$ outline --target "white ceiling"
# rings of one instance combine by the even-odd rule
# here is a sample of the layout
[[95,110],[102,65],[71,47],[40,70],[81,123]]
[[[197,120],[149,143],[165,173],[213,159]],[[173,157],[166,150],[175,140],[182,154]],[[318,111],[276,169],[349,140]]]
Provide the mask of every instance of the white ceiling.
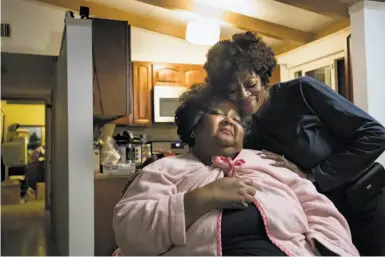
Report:
[[[332,24],[334,20],[332,18],[281,3],[271,0],[190,0],[199,3],[203,3],[218,8],[242,14],[248,16],[260,19],[306,32],[316,32]],[[125,11],[156,20],[171,22],[171,23],[184,25],[190,21],[195,19],[200,16],[194,13],[183,11],[174,11],[154,6],[133,0],[85,0],[120,9]],[[242,31],[222,22],[221,25],[221,37],[229,37],[234,34]],[[281,44],[282,41],[267,37],[263,37],[265,41],[272,46]],[[358,0],[338,0],[341,1],[348,1],[352,2]]]
[[[148,12],[146,17],[151,18],[155,20],[165,20],[169,22],[182,24],[186,24],[191,21],[201,18],[201,16],[195,13],[184,11],[172,11],[158,7],[154,7]],[[243,32],[242,30],[235,28],[229,24],[222,21],[218,21],[221,25],[221,37],[230,38],[233,34]],[[264,37],[265,42],[272,46],[281,43],[281,41],[273,38]]]
[[281,25],[300,30],[308,32],[314,32],[331,23],[334,20],[325,16],[308,11],[271,0],[209,0],[211,1],[203,0],[193,0],[195,1],[204,3],[216,7],[243,14],[252,17],[264,20]]
[[[171,22],[169,23],[184,25],[191,21],[201,17],[201,16],[195,13],[183,11],[173,11],[158,7],[147,4],[133,0],[110,0],[107,2],[104,0],[87,0],[85,1],[93,2],[115,8],[132,13],[136,15],[157,20]],[[221,37],[231,37],[233,34],[242,32],[242,30],[235,28],[230,25],[220,21],[221,27]],[[271,46],[273,46],[281,43],[281,41],[279,40],[267,37],[264,37],[265,42]],[[236,0],[240,2],[244,0],[242,0]]]

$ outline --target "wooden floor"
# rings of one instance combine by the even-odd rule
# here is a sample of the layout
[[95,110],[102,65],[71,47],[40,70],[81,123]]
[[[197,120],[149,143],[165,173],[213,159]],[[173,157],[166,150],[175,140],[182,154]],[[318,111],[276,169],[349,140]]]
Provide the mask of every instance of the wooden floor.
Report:
[[32,201],[34,202],[25,203],[18,205],[1,206],[1,256],[55,256],[59,255],[55,244],[52,239],[49,216],[49,213],[44,210],[44,201]]

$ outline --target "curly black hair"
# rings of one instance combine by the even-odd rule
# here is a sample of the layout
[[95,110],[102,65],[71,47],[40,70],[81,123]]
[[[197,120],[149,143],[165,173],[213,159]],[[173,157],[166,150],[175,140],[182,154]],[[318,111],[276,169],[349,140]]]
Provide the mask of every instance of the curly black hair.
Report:
[[240,70],[241,64],[251,65],[250,66],[261,79],[263,86],[267,86],[273,70],[277,64],[274,53],[270,47],[263,41],[261,37],[249,31],[248,32],[235,34],[232,36],[232,40],[223,40],[215,44],[207,53],[207,60],[203,67],[207,73],[206,82],[218,89],[224,90],[224,85],[226,85],[235,78],[235,73]]
[[218,101],[218,97],[211,95],[211,87],[208,86],[208,84],[196,84],[192,86],[181,95],[179,99],[181,103],[175,112],[175,122],[177,126],[177,133],[179,136],[181,141],[189,145],[190,148],[194,146],[194,138],[191,137],[192,132],[193,132],[201,120],[204,114],[206,114],[210,108],[214,106]]
[[[196,84],[192,86],[180,96],[180,104],[175,113],[175,122],[177,126],[177,132],[182,142],[187,144],[190,148],[194,146],[195,140],[191,136],[193,131],[194,131],[201,121],[203,116],[208,113],[209,110],[216,105],[225,98],[213,93],[212,88],[206,83],[202,84]],[[248,118],[241,117],[245,126],[245,136],[248,131]]]

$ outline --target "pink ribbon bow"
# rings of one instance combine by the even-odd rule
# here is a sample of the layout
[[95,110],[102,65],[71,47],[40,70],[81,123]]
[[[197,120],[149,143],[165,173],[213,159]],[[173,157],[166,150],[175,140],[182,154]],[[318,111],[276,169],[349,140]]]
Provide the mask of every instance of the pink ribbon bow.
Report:
[[235,161],[230,157],[217,156],[212,158],[212,162],[215,167],[219,167],[220,168],[225,172],[226,176],[234,177],[236,176],[235,169],[236,167],[240,167],[246,162],[242,159],[239,159]]

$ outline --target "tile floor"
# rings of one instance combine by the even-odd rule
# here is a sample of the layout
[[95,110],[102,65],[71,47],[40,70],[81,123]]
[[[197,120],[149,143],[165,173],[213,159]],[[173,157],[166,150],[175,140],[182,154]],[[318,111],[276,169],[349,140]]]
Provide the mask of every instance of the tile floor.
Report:
[[52,237],[50,226],[49,213],[44,210],[44,201],[34,201],[17,205],[1,206],[1,256],[55,256],[59,255]]

